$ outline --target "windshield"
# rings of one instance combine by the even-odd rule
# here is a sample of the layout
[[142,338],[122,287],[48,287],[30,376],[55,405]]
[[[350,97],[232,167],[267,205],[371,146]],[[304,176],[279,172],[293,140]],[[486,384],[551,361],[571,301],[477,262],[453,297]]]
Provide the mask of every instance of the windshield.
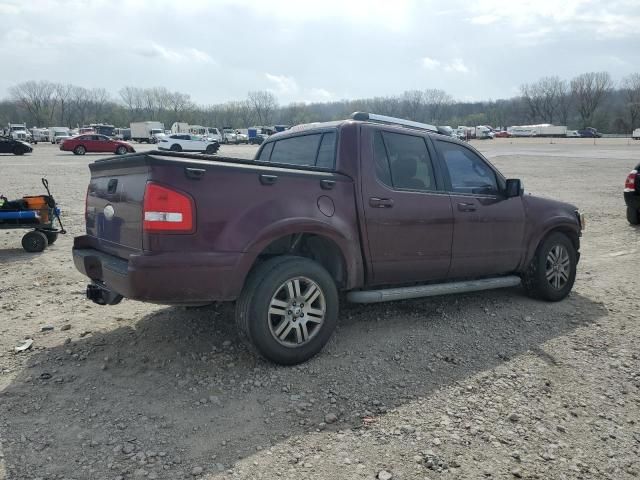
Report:
[[151,129],[151,133],[154,134],[162,133],[164,132],[160,129]]

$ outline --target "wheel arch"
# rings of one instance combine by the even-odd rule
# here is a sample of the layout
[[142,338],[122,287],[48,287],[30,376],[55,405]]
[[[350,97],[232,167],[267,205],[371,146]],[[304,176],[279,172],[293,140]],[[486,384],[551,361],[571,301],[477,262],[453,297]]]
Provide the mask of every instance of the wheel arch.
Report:
[[554,223],[549,225],[543,230],[541,234],[536,237],[531,241],[527,250],[525,259],[521,268],[526,269],[529,264],[532,260],[539,247],[548,236],[554,233],[561,233],[567,236],[570,240],[575,248],[578,255],[579,255],[580,245],[580,231],[577,225],[566,223]]

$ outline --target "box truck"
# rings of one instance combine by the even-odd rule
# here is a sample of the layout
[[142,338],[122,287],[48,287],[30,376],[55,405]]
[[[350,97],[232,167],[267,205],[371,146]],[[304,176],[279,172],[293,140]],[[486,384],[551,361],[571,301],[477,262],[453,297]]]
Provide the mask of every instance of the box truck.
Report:
[[130,124],[131,134],[131,139],[141,143],[143,142],[148,143],[155,143],[155,139],[154,135],[160,134],[164,134],[164,124],[156,121],[145,121],[143,122],[134,122]]

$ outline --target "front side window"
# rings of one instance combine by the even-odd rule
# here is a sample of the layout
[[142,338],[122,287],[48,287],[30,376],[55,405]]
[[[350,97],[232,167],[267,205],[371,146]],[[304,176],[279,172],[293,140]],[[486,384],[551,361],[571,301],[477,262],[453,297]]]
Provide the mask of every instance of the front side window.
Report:
[[491,167],[489,167],[485,161],[472,151],[464,146],[449,142],[437,141],[437,145],[450,177],[452,191],[458,193],[496,195],[499,191],[496,174]]
[[376,132],[374,136],[374,161],[377,178],[383,183],[395,189],[428,191],[437,189],[431,159],[425,141],[422,137],[388,132]]

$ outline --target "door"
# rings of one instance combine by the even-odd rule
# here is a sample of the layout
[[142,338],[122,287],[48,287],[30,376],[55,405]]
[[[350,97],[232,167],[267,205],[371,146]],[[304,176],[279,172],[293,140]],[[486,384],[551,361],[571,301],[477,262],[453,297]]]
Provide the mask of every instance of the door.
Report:
[[5,137],[0,137],[0,153],[11,153],[13,150],[13,142],[7,138]]
[[451,203],[449,197],[440,187],[427,142],[423,136],[402,133],[370,127],[363,127],[361,139],[361,163],[362,201],[365,217],[370,264],[372,272],[367,281],[373,284],[395,284],[446,279],[449,269],[453,229]]
[[451,269],[449,276],[453,278],[493,275],[513,272],[519,264],[523,249],[524,221],[524,210],[521,196],[508,198],[504,195],[505,181],[488,162],[472,149],[464,145],[440,139],[434,142],[445,172],[447,188],[451,196],[454,221]]
[[98,152],[106,152],[113,153],[115,150],[115,146],[113,142],[107,137],[102,135],[92,135],[92,144],[95,146],[93,151]]

